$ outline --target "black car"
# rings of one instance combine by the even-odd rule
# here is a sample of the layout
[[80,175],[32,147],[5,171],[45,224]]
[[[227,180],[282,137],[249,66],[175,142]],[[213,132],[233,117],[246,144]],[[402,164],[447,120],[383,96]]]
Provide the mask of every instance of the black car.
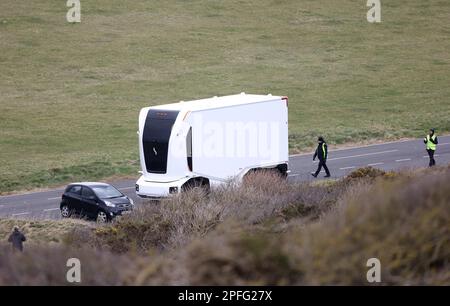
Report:
[[62,217],[67,218],[74,214],[93,219],[95,219],[99,222],[106,222],[111,220],[115,217],[127,211],[133,210],[134,206],[133,200],[126,196],[114,187],[108,184],[102,183],[75,183],[67,186],[63,195],[60,207]]

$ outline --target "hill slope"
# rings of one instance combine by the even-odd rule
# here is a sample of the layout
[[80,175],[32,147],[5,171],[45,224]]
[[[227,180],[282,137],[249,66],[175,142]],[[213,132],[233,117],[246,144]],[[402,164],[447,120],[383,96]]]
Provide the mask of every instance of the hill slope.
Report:
[[144,106],[239,92],[270,93],[290,96],[290,148],[295,151],[308,149],[318,133],[325,135],[331,143],[421,135],[432,125],[440,132],[449,131],[450,103],[450,40],[450,2],[440,0],[412,0],[405,4],[382,2],[382,24],[369,24],[366,20],[366,1],[342,0],[300,1],[296,0],[206,1],[120,1],[116,0],[82,1],[82,23],[69,25],[65,19],[67,9],[64,1],[59,3],[51,0],[18,2],[13,0],[2,0],[0,4],[0,161],[0,191],[52,184],[81,179],[94,179],[111,175],[137,173],[136,127],[138,110]]

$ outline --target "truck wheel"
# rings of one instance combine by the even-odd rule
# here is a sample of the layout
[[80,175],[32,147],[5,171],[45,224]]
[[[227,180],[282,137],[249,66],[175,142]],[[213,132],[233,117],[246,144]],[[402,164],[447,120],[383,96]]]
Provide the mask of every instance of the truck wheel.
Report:
[[262,179],[273,178],[282,181],[286,179],[287,175],[281,171],[278,167],[274,167],[276,168],[257,168],[249,170],[243,177],[242,182],[243,186],[248,186],[253,185],[256,181],[256,183],[261,182]]
[[204,179],[192,179],[185,183],[182,187],[182,192],[186,192],[192,190],[201,190],[207,193],[209,193],[210,189],[210,186],[208,181]]
[[286,179],[288,178],[288,165],[286,164],[281,164],[276,167],[276,169],[277,169],[279,173],[281,178]]

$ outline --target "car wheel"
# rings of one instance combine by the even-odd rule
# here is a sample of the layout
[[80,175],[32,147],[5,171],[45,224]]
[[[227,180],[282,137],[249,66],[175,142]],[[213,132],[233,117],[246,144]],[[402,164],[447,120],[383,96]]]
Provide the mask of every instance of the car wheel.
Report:
[[69,218],[71,215],[71,211],[68,205],[63,205],[61,208],[61,216],[64,218]]
[[103,211],[99,211],[97,215],[97,222],[100,223],[106,223],[108,221],[108,217],[106,213]]

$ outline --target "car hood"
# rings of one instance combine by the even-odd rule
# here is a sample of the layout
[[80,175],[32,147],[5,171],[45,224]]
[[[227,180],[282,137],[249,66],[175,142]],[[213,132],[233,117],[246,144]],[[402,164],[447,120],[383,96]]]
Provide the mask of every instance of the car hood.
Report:
[[130,204],[130,200],[125,196],[122,197],[106,199],[102,199],[103,201],[107,201],[110,202],[114,204]]

